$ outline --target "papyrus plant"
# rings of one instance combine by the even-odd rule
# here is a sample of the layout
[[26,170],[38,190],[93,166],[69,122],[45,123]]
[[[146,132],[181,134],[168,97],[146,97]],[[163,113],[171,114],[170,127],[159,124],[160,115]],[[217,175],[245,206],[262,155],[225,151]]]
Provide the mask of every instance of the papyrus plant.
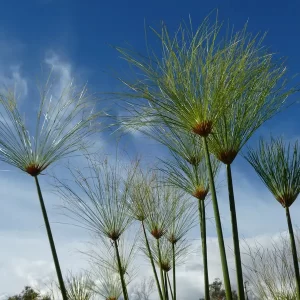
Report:
[[[257,75],[261,70],[259,59],[251,54],[257,50],[255,41],[256,37],[252,38],[246,35],[245,30],[240,33],[228,33],[224,39],[220,35],[220,25],[217,21],[210,26],[207,18],[195,32],[185,26],[180,26],[173,38],[164,25],[160,33],[156,33],[161,42],[162,52],[146,59],[124,49],[118,49],[127,61],[142,72],[142,76],[132,83],[123,80],[133,93],[127,95],[138,99],[127,105],[127,109],[131,115],[123,119],[124,126],[141,130],[148,126],[168,126],[200,136],[203,144],[208,173],[209,182],[218,238],[223,274],[223,280],[226,292],[226,298],[231,300],[231,289],[225,248],[212,167],[209,155],[210,151],[208,143],[209,137],[213,134],[215,125],[219,118],[223,117],[237,99],[242,98],[245,93],[252,89]],[[239,289],[241,299],[244,299],[243,289]],[[261,47],[259,41],[257,47]],[[241,282],[241,276],[237,280]]]
[[[81,252],[87,256],[90,266],[90,270],[97,269],[95,270],[103,269],[111,271],[112,273],[119,274],[119,266],[118,257],[116,256],[116,252],[110,240],[102,237],[97,236],[95,240],[91,242],[89,247],[87,251]],[[133,231],[129,230],[128,233],[123,234],[118,241],[118,247],[121,265],[121,269],[125,279],[127,286],[136,276],[136,268],[134,265],[134,260],[137,254],[137,246],[139,238],[139,234],[135,234]]]
[[[162,178],[158,172],[155,176],[155,180],[151,182],[150,187],[150,192],[148,198],[148,204],[149,212],[147,217],[144,222],[146,228],[152,237],[156,242],[158,254],[158,257],[161,263],[160,246],[160,241],[166,234],[172,223],[172,220],[174,217],[174,213],[176,208],[176,204],[174,200],[174,190],[172,187],[164,185]],[[160,280],[163,299],[166,300],[167,294],[166,296],[167,288],[165,282],[164,275],[164,271],[161,264],[159,265],[161,281]],[[175,217],[179,217],[177,214]],[[149,254],[151,251],[149,249]]]
[[132,174],[131,170],[121,165],[118,160],[109,163],[107,159],[101,161],[98,155],[89,155],[87,158],[87,168],[75,168],[69,167],[69,169],[72,180],[68,181],[56,179],[56,186],[57,190],[65,202],[65,208],[72,218],[79,222],[80,225],[86,228],[100,237],[110,240],[114,248],[118,271],[122,287],[124,299],[128,300],[127,284],[125,278],[124,266],[120,252],[119,241],[121,237],[132,222],[132,217],[128,214],[127,207],[127,203],[129,195],[127,188],[132,177],[127,175]]
[[119,274],[114,273],[107,269],[103,268],[99,268],[96,266],[97,267],[93,267],[92,275],[93,281],[94,279],[93,291],[96,295],[106,300],[117,300],[121,298],[122,294],[122,285],[120,279]]
[[293,143],[286,143],[280,138],[276,139],[272,138],[269,144],[261,139],[258,150],[250,149],[246,157],[247,161],[250,163],[261,179],[275,198],[285,209],[289,232],[293,259],[297,294],[297,299],[300,299],[300,282],[299,265],[294,234],[289,209],[300,193],[300,152],[298,142]]
[[[34,178],[50,245],[61,291],[64,300],[67,300],[67,296],[51,230],[41,190],[39,183],[38,176],[43,172],[51,165],[81,149],[88,136],[96,131],[98,127],[96,121],[98,114],[93,113],[93,108],[92,103],[87,96],[87,91],[85,87],[79,91],[71,82],[65,86],[61,94],[57,97],[53,96],[54,90],[50,83],[50,78],[40,93],[40,103],[38,108],[30,118],[30,124],[26,124],[19,104],[13,92],[7,92],[0,95],[0,160],[23,171]],[[27,107],[34,107],[31,102]]]
[[175,245],[187,232],[193,220],[186,220],[181,223],[180,224],[179,219],[184,216],[188,205],[179,205],[182,194],[177,191],[172,187],[164,183],[163,178],[158,172],[144,172],[140,169],[135,174],[129,188],[130,200],[128,203],[128,211],[134,218],[140,222],[142,226],[145,244],[149,259],[151,263],[160,299],[166,299],[166,289],[163,270],[164,269],[160,268],[160,282],[159,280],[153,256],[152,255],[149,242],[149,234],[156,242],[159,250],[160,239],[164,236],[168,235],[173,241],[175,250]]
[[[153,130],[153,137],[158,140],[169,148],[171,152],[171,159],[161,161],[162,165],[162,170],[168,179],[168,183],[180,189],[197,199],[200,224],[204,273],[205,295],[206,299],[209,299],[209,283],[207,257],[206,234],[206,206],[205,201],[209,192],[209,180],[207,174],[207,166],[204,155],[203,149],[200,138],[192,133],[187,134],[183,132],[176,132],[171,128],[168,130],[160,129]],[[212,167],[214,177],[216,176],[219,164],[212,156],[211,158]]]
[[132,216],[132,218],[141,223],[143,234],[145,240],[145,244],[147,247],[148,255],[152,268],[158,292],[161,300],[163,298],[163,294],[155,266],[153,258],[150,251],[149,240],[146,229],[145,225],[145,221],[152,209],[153,209],[151,199],[151,188],[155,181],[156,177],[154,173],[147,171],[143,171],[139,166],[135,171],[131,181],[128,186],[129,196],[127,203],[128,214]]
[[172,299],[175,300],[177,299],[176,270],[176,266],[178,265],[178,261],[175,260],[179,255],[175,254],[182,249],[182,243],[190,229],[195,225],[196,221],[195,206],[193,202],[181,191],[174,188],[173,196],[174,208],[171,212],[171,220],[165,236],[168,241],[171,245],[172,253],[172,279],[173,283],[172,290]]
[[235,93],[231,95],[231,102],[214,123],[213,133],[209,137],[209,146],[210,152],[214,154],[216,158],[226,165],[228,189],[231,217],[234,249],[237,279],[237,287],[239,298],[244,300],[244,292],[242,266],[239,244],[238,228],[235,204],[231,165],[241,149],[258,128],[282,109],[288,96],[296,90],[288,89],[285,77],[286,69],[283,63],[278,64],[275,60],[272,54],[262,47],[264,36],[259,39],[246,33],[246,28],[242,32],[233,36],[231,42],[237,45],[232,50],[241,53],[236,53],[239,73],[245,82],[247,89],[243,89],[243,93]]
[[[297,294],[295,280],[295,275],[289,235],[285,232],[273,238],[267,245],[255,240],[254,245],[248,241],[243,252],[246,254],[246,262],[244,266],[245,274],[245,278],[249,282],[251,291],[256,295],[257,299],[267,300],[268,299],[281,300],[285,299],[294,300],[298,299]],[[300,234],[296,230],[296,238]]]
[[[164,295],[165,299],[169,299],[169,291],[173,300],[176,295],[174,288],[176,289],[176,285],[171,285],[169,277],[169,273],[174,266],[179,266],[184,263],[188,256],[191,252],[190,244],[185,240],[180,240],[177,244],[175,249],[166,237],[162,237],[159,244],[156,243],[155,239],[151,239],[149,244],[150,246],[150,252],[153,259],[158,268],[162,270],[163,274],[163,279],[164,283],[162,285],[164,289]],[[149,257],[149,252],[147,246],[142,244],[141,248],[145,255]]]
[[66,277],[65,281],[68,299],[73,300],[92,300],[94,295],[93,289],[94,283],[90,278],[91,277],[87,274],[82,273],[74,275],[70,272]]

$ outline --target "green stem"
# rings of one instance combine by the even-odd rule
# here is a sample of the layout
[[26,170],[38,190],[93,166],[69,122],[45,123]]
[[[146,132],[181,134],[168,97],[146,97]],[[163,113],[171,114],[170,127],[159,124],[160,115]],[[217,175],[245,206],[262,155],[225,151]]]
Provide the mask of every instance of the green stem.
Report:
[[167,277],[169,288],[171,295],[172,299],[174,300],[174,295],[173,294],[171,285],[170,280],[168,273],[167,272]]
[[200,227],[202,246],[203,264],[204,270],[204,274],[205,294],[205,299],[208,300],[210,299],[209,290],[209,282],[208,271],[207,252],[206,233],[206,222],[205,209],[205,205],[204,200],[198,200],[198,204],[200,223]]
[[159,259],[160,272],[161,282],[162,290],[164,291],[163,296],[163,300],[165,300],[166,299],[165,288],[164,280],[163,271],[161,266],[162,262],[160,247],[159,239],[157,239],[158,257]]
[[165,285],[165,292],[166,300],[169,300],[168,289],[167,273],[167,272],[164,271],[164,275]]
[[203,137],[203,141],[205,153],[205,157],[208,170],[209,181],[213,207],[217,233],[221,262],[223,274],[223,279],[225,290],[226,296],[226,300],[232,300],[232,296],[228,266],[227,261],[224,241],[221,223],[219,209],[217,199],[216,191],[214,181],[214,177],[208,148],[207,139],[206,137]]
[[51,230],[50,224],[48,218],[47,213],[42,194],[37,176],[34,176],[35,181],[37,189],[39,199],[45,224],[49,241],[53,258],[57,275],[59,283],[60,289],[63,299],[64,300],[68,300],[67,293],[64,283],[62,274],[56,250],[54,241]]
[[239,242],[238,228],[237,221],[235,203],[232,175],[231,168],[231,164],[226,164],[227,175],[228,191],[231,216],[232,229],[235,259],[237,282],[237,284],[238,296],[240,300],[245,300],[244,283],[243,279],[242,266]]
[[172,243],[172,261],[173,267],[172,265],[173,279],[173,294],[172,296],[173,300],[176,300],[176,265],[175,248],[175,243]]
[[149,242],[147,236],[147,234],[145,228],[143,220],[142,222],[142,226],[145,239],[146,243],[146,245],[149,256],[153,271],[157,287],[159,294],[159,296],[161,300],[163,299],[163,295],[161,289],[161,288],[158,277],[155,266],[153,258],[150,247]]
[[124,299],[125,300],[129,300],[128,294],[125,281],[124,274],[124,270],[123,270],[120,257],[119,252],[117,240],[114,240],[114,244],[116,253],[118,266],[121,282],[122,288]]
[[294,235],[293,228],[290,215],[289,209],[290,208],[286,207],[286,214],[288,226],[290,237],[291,242],[291,246],[293,258],[295,273],[296,281],[297,299],[299,300],[300,298],[300,279],[299,266],[297,254],[296,245]]

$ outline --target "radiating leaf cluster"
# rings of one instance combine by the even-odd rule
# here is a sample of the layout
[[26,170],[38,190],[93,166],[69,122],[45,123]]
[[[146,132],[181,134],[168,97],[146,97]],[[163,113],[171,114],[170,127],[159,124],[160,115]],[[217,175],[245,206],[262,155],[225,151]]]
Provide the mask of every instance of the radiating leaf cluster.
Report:
[[0,95],[0,113],[0,160],[1,160],[26,172],[33,176],[37,175],[53,163],[83,148],[85,142],[87,137],[100,128],[96,121],[100,114],[93,112],[94,108],[87,94],[87,89],[78,90],[71,82],[66,86],[58,97],[53,96],[53,89],[48,81],[45,87],[40,93],[40,105],[34,118],[35,128],[31,131],[21,112],[18,102],[14,93],[9,91]]
[[299,195],[300,189],[300,154],[298,142],[297,140],[294,144],[290,143],[285,144],[282,138],[271,138],[270,143],[260,140],[258,151],[256,150],[250,149],[246,157],[245,157],[258,174],[264,183],[280,204],[284,207],[290,207]]
[[93,281],[87,276],[83,274],[73,275],[75,274],[70,273],[65,280],[65,282],[67,293],[68,298],[74,300],[91,300],[94,294],[92,290],[94,285]]
[[84,227],[101,236],[105,236],[113,240],[118,240],[122,234],[128,227],[132,221],[132,217],[127,213],[127,204],[129,196],[127,186],[131,177],[126,177],[124,173],[125,168],[120,165],[118,161],[109,163],[108,160],[102,160],[96,155],[95,157],[91,156],[87,157],[88,168],[84,169],[75,169],[69,168],[73,183],[57,179],[57,187],[59,194],[65,202],[65,209],[69,212],[71,217],[77,221]]

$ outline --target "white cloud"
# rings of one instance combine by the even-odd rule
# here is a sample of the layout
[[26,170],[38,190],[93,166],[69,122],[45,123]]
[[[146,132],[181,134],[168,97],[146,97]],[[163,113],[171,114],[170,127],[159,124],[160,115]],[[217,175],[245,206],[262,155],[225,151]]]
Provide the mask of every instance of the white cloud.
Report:
[[[10,294],[20,292],[25,285],[43,286],[43,282],[55,277],[54,267],[35,188],[33,179],[17,171],[0,174],[0,197],[1,201],[0,224],[0,243],[1,247],[0,262],[0,293]],[[245,237],[247,242],[252,245],[256,240],[265,245],[269,245],[271,241],[270,236],[276,236],[278,232],[287,229],[284,211],[268,192],[265,187],[256,180],[241,171],[238,167],[234,167],[233,173],[240,237]],[[59,211],[53,207],[59,204],[58,198],[45,191],[45,200],[51,224],[59,258],[64,273],[69,269],[75,271],[87,266],[86,259],[76,251],[85,247],[86,233],[80,229],[56,223],[57,222],[70,222],[57,213]],[[178,269],[178,298],[182,300],[200,297],[203,291],[203,271],[199,239],[192,244],[198,249],[196,254],[190,256],[186,264]],[[22,74],[21,64],[17,62],[9,63],[1,59],[0,78],[0,85],[9,85],[16,84],[18,93],[27,96],[28,92],[27,79]],[[230,248],[232,249],[230,214],[225,182],[219,188],[219,202],[226,242],[231,275],[233,286],[235,281],[234,260]],[[52,66],[54,74],[58,78],[55,88],[57,95],[61,93],[64,86],[72,80],[74,75],[72,64],[63,60],[52,51],[46,57],[45,61],[48,66]],[[214,219],[208,221],[208,256],[210,282],[217,277],[222,279],[217,238],[215,232]],[[142,155],[146,153],[148,159],[153,161],[153,155],[163,149],[153,142],[136,134],[134,138],[134,146],[136,151],[140,151]],[[148,263],[139,256],[137,262],[141,275],[151,275],[151,269]],[[300,213],[300,204],[296,201],[291,210],[292,217]],[[194,228],[191,238],[199,238],[199,228]],[[207,218],[214,217],[210,204],[207,211]],[[109,153],[114,146],[105,144],[104,152]],[[41,183],[43,190],[49,188],[41,175]],[[83,163],[79,158],[77,164]],[[2,164],[0,169],[7,168]],[[96,138],[99,144],[100,137]],[[0,57],[2,51],[0,46]],[[296,217],[293,222],[297,222]]]
[[56,96],[60,96],[62,93],[65,87],[72,81],[73,77],[72,72],[72,68],[71,64],[65,61],[61,60],[61,58],[54,52],[52,51],[47,54],[45,61],[46,64],[52,69],[54,77],[57,81],[57,82],[53,89],[55,90],[56,94]]

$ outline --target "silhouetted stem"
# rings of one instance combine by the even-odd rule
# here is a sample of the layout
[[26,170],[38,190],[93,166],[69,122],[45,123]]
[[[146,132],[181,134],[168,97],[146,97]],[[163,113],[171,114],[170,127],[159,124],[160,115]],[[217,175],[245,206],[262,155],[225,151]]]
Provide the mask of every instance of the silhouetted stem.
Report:
[[120,257],[119,252],[117,240],[114,240],[114,244],[116,253],[118,266],[119,272],[122,288],[124,300],[129,300],[128,294],[125,281],[124,274],[124,270],[123,270]]
[[67,294],[63,279],[57,254],[54,241],[53,238],[50,225],[48,218],[47,213],[42,194],[37,176],[34,176],[35,181],[37,189],[39,199],[45,224],[49,241],[53,258],[57,275],[59,283],[60,289],[63,299],[64,300],[68,300]]
[[171,295],[172,299],[174,300],[174,296],[172,291],[172,287],[170,281],[170,279],[168,274],[167,272],[167,277],[169,288]]
[[176,300],[176,265],[175,248],[175,243],[172,243],[172,259],[173,267],[172,265],[173,279],[173,294],[172,296],[173,300]]
[[221,262],[223,274],[223,279],[225,290],[226,296],[226,300],[232,300],[232,295],[227,261],[224,241],[221,223],[219,209],[217,199],[216,191],[214,181],[214,177],[210,158],[207,141],[207,137],[202,137],[204,146],[205,153],[205,157],[208,170],[209,181],[213,207],[217,233]]
[[242,265],[240,252],[239,241],[238,229],[236,213],[235,202],[233,186],[233,183],[231,170],[231,166],[232,165],[228,164],[226,165],[227,175],[228,191],[231,216],[232,230],[233,236],[234,252],[236,269],[237,283],[238,296],[240,300],[245,300],[244,285],[242,269]]
[[160,269],[161,283],[162,288],[163,292],[163,299],[166,300],[165,287],[164,280],[163,271],[161,266],[162,262],[161,255],[160,246],[159,239],[156,239],[157,241],[158,254],[159,262]]
[[293,258],[295,273],[296,285],[297,295],[297,299],[299,300],[300,298],[300,279],[299,266],[297,254],[296,245],[294,235],[293,228],[290,215],[289,209],[290,208],[286,207],[286,214],[289,232],[290,236],[291,246]]
[[167,272],[164,271],[164,275],[165,285],[165,292],[166,300],[169,300],[168,289],[167,273]]
[[150,247],[149,242],[147,236],[147,235],[143,221],[142,222],[142,226],[145,239],[146,243],[146,245],[149,256],[153,271],[157,287],[159,294],[161,300],[163,299],[163,295],[161,289],[161,288],[158,277],[155,266],[153,258]]
[[209,290],[209,282],[208,271],[207,252],[206,233],[206,222],[205,209],[205,205],[204,200],[199,199],[198,202],[199,215],[200,223],[201,240],[202,244],[202,252],[203,260],[204,274],[205,294],[205,299],[208,300],[210,299]]

